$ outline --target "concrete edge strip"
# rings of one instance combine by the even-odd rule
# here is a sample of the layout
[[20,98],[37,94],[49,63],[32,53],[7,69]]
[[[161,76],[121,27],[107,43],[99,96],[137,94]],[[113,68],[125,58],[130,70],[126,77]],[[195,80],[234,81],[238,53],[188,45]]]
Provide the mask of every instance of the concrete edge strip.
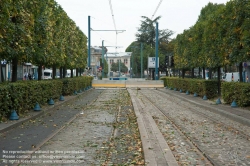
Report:
[[[62,104],[70,102],[76,98],[78,97],[76,96],[80,96],[87,93],[82,93],[79,95],[77,95],[68,100],[64,101],[62,101],[56,105],[52,106],[54,107],[49,108],[49,107],[45,109],[38,112],[37,114],[27,118],[20,120],[19,120],[15,123],[2,129],[0,129],[0,133],[3,133],[8,131],[14,128],[19,126],[19,125],[28,121],[31,120],[38,118],[40,116],[41,116],[50,110],[54,109],[58,107]],[[85,92],[87,92],[91,91],[89,90],[87,91]]]
[[[208,109],[212,112],[217,113],[226,117],[234,120],[240,123],[245,125],[250,126],[250,120],[247,119],[243,117],[232,114],[233,113],[225,112],[224,110],[217,108],[211,107],[204,105],[201,104],[195,101],[188,99],[186,99],[186,98],[175,94],[171,92],[169,93],[170,92],[166,91],[169,95],[171,93],[171,95],[175,95],[173,96],[180,98],[184,100],[192,103],[201,107]],[[160,92],[164,93],[163,91]]]
[[147,140],[149,140],[147,132],[141,115],[139,109],[135,100],[134,93],[129,89],[128,91],[130,94],[133,106],[137,119],[138,126],[142,143],[143,150],[144,154],[145,165],[152,166],[156,166],[157,164],[156,160],[155,159],[154,155],[153,151],[150,151],[148,150],[151,146],[150,142]]
[[[148,111],[149,111],[147,107],[145,107],[145,112],[147,117],[150,122],[152,128],[154,132],[155,137],[156,137],[161,149],[162,153],[164,156],[169,166],[178,166],[178,164],[170,149],[170,148],[167,143],[161,132],[153,119],[151,115],[149,115]],[[142,106],[143,104],[141,100],[140,99],[139,102]],[[159,108],[154,107],[157,109]]]

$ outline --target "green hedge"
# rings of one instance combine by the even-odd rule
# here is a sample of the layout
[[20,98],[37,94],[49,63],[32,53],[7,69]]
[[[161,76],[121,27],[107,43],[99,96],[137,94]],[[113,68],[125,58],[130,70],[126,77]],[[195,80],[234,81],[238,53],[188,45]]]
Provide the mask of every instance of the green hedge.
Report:
[[12,109],[16,110],[18,114],[23,114],[27,111],[34,108],[36,102],[38,102],[41,106],[47,103],[50,98],[54,100],[59,99],[60,95],[69,95],[73,94],[75,90],[77,91],[91,85],[93,77],[82,77],[68,78],[51,80],[31,81],[20,81],[12,83],[6,83],[0,84],[0,122],[3,117],[7,118],[10,114]]
[[239,106],[250,106],[250,84],[248,83],[230,82],[223,82],[222,85],[222,96],[223,98],[225,103],[230,104],[235,100]]
[[162,80],[164,80],[164,86],[175,88],[178,90],[180,90],[180,89],[184,92],[188,91],[191,93],[197,93],[198,95],[203,97],[205,94],[207,97],[208,98],[213,98],[219,95],[217,93],[218,88],[218,84],[217,81],[213,80],[194,79],[186,78],[185,79],[174,77],[161,77]]

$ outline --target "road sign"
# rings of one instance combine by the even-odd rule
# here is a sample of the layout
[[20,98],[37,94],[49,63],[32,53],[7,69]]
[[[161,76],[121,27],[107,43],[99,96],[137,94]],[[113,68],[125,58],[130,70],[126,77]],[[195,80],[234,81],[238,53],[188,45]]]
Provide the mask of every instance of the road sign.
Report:
[[[155,65],[156,61],[155,63],[156,59],[155,57],[148,57],[148,68],[155,68]],[[159,67],[159,56],[158,58],[158,69]]]

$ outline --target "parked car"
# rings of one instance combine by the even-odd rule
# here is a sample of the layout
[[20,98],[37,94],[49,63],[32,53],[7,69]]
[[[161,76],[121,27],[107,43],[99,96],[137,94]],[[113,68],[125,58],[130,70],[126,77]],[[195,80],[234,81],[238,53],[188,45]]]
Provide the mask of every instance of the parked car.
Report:
[[47,69],[43,71],[43,79],[52,79],[52,73],[53,73],[51,69]]
[[224,77],[223,75],[222,77],[222,81],[230,82],[234,81],[235,82],[239,82],[239,72],[233,72],[231,73],[225,73]]

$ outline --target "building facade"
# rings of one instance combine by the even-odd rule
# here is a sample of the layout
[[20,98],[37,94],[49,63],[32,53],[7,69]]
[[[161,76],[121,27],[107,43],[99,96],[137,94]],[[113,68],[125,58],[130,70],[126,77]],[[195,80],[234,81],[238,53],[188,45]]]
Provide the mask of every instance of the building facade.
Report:
[[131,65],[130,61],[131,63],[130,59],[132,52],[121,52],[119,53],[107,53],[105,56],[106,60],[108,64],[108,70],[109,72],[108,72],[110,75],[110,72],[115,72],[117,71],[111,71],[111,67],[112,63],[119,63],[120,60],[122,64],[123,62],[128,69],[129,72],[130,70],[130,66],[131,68],[130,63]]

